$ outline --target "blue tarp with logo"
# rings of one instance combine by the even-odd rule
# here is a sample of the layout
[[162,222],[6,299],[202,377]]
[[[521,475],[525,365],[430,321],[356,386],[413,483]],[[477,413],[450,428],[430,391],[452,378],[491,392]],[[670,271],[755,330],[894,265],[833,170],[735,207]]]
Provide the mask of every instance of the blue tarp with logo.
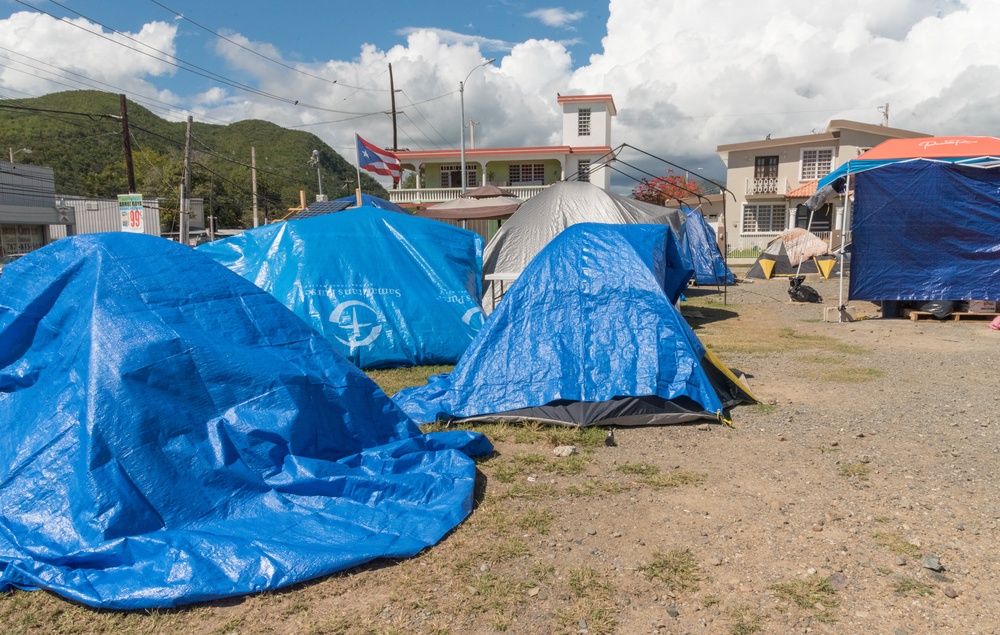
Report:
[[1000,169],[923,160],[889,164],[857,174],[855,178],[855,201],[853,209],[853,241],[849,297],[853,300],[899,301],[920,300],[1000,300]]
[[372,368],[455,363],[469,345],[482,323],[482,239],[475,233],[439,222],[369,207],[362,207],[333,214],[263,226],[226,239],[203,245],[199,250],[266,290],[322,334],[344,355],[361,368]]
[[505,414],[585,425],[613,418],[637,416],[635,423],[674,422],[716,416],[723,406],[701,363],[706,351],[674,305],[692,274],[681,260],[671,228],[666,225],[612,225],[583,223],[569,226],[538,253],[508,291],[452,373],[433,377],[425,386],[402,390],[393,399],[418,422]]
[[686,265],[694,270],[694,280],[699,285],[734,285],[734,276],[727,266],[717,244],[715,231],[706,221],[700,211],[684,205],[681,209],[687,218],[680,233],[679,248]]
[[0,589],[46,589],[91,606],[121,609],[164,607],[282,587],[380,558],[409,557],[436,542],[470,513],[475,472],[472,456],[492,449],[483,436],[464,432],[424,435],[369,379],[274,298],[200,253],[156,237],[122,233],[69,237],[28,255],[3,270],[0,286]]

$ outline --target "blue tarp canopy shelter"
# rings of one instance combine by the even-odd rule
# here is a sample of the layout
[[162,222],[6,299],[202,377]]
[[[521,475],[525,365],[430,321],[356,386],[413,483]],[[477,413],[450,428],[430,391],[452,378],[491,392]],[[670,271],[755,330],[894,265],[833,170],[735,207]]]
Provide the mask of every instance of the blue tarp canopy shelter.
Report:
[[744,398],[734,386],[718,388],[728,380],[716,381],[722,370],[706,360],[711,358],[674,305],[692,274],[681,260],[669,225],[613,225],[581,223],[566,228],[544,247],[515,281],[451,374],[434,376],[426,386],[400,391],[393,399],[419,423],[443,419],[480,419],[526,418],[581,426],[606,422],[627,425],[682,422],[703,418],[719,418],[724,407]]
[[361,368],[371,368],[456,363],[482,324],[482,239],[474,233],[436,221],[366,206],[317,217],[268,225],[199,247],[201,251],[266,290],[326,337],[334,347]]
[[0,280],[0,573],[0,589],[46,589],[91,606],[119,609],[166,607],[282,587],[380,558],[413,556],[457,525],[471,510],[475,465],[467,455],[491,450],[484,436],[466,433],[423,436],[413,422],[321,336],[266,293],[195,250],[157,238],[124,232],[65,238],[7,265]]
[[853,221],[853,250],[849,297],[858,300],[1000,300],[1000,166],[988,167],[924,160],[911,160],[892,163],[856,175]]
[[687,218],[679,233],[679,249],[686,265],[694,271],[694,280],[696,284],[721,286],[734,284],[734,276],[727,266],[717,244],[715,231],[706,221],[700,211],[683,205],[681,210]]

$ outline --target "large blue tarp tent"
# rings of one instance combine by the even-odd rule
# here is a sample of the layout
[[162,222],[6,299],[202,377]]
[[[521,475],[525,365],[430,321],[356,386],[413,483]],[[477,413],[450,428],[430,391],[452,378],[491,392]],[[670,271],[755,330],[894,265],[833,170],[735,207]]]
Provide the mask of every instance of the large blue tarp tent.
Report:
[[68,237],[7,265],[0,277],[0,575],[0,590],[42,588],[93,606],[122,609],[164,607],[281,587],[379,558],[412,556],[456,526],[471,510],[475,465],[467,456],[491,449],[483,436],[466,433],[425,436],[367,377],[338,354],[328,342],[265,292],[189,248],[154,237],[119,233]]
[[699,285],[712,285],[721,286],[734,284],[734,277],[718,247],[714,230],[706,221],[700,211],[683,205],[681,209],[687,218],[680,232],[679,249],[686,265],[694,271],[694,281]]
[[538,253],[508,291],[452,373],[433,377],[427,385],[398,392],[393,399],[419,423],[440,419],[527,418],[576,425],[588,425],[609,421],[622,425],[670,423],[717,417],[730,398],[721,396],[705,367],[706,351],[674,305],[692,274],[681,262],[671,227],[664,225],[613,225],[582,223],[569,226]]
[[1000,300],[1000,168],[923,160],[912,160],[890,163],[855,175],[852,235],[853,243],[849,298],[855,300],[899,301],[904,300]]
[[440,222],[369,207],[361,207],[333,214],[263,226],[198,248],[203,252],[266,290],[322,334],[345,356],[362,368],[456,363],[482,324],[482,239],[475,233]]

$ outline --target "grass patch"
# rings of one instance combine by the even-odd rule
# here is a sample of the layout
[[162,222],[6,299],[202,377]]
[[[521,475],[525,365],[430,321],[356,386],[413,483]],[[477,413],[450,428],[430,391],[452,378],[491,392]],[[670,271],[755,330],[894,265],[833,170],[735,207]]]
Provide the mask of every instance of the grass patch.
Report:
[[803,580],[798,580],[771,585],[769,588],[774,591],[779,598],[792,603],[804,609],[816,612],[816,617],[820,622],[831,623],[836,621],[830,609],[837,607],[839,603],[835,590],[830,586],[828,578],[815,575]]
[[521,498],[535,500],[554,497],[558,495],[556,488],[550,484],[540,483],[515,483],[506,493],[506,497],[511,498]]
[[567,577],[567,583],[573,593],[577,597],[592,597],[598,594],[607,592],[609,588],[607,584],[603,582],[599,574],[594,569],[587,567],[572,570]]
[[512,462],[506,462],[504,463],[497,463],[492,466],[491,476],[501,483],[512,483],[519,475],[523,474],[525,470],[522,466]]
[[706,475],[684,470],[675,470],[668,473],[659,473],[641,478],[640,482],[655,488],[669,488],[680,487],[686,485],[698,485],[706,480]]
[[639,462],[637,463],[625,463],[618,466],[618,471],[624,474],[630,475],[647,476],[658,474],[660,471],[659,467],[646,462]]
[[873,535],[876,544],[889,550],[890,552],[902,555],[917,556],[921,554],[921,548],[906,540],[897,532],[875,532]]
[[910,577],[902,577],[893,584],[893,589],[895,593],[901,596],[907,596],[913,594],[920,596],[927,596],[934,595],[935,591],[932,585]]
[[364,371],[387,395],[391,396],[404,388],[426,384],[430,376],[443,373],[452,372],[454,365],[436,365],[434,366],[406,367],[386,369],[370,370]]
[[581,428],[566,426],[549,426],[542,432],[545,439],[551,446],[573,445],[586,449],[592,449],[604,446],[607,433],[605,429],[590,426]]
[[586,497],[604,494],[618,494],[624,489],[617,483],[610,481],[587,480],[582,483],[570,485],[564,489],[564,494],[568,496],[581,497]]
[[546,466],[546,471],[562,476],[580,475],[586,470],[587,459],[579,455],[572,455],[574,456],[565,457],[549,461]]
[[643,566],[637,569],[650,580],[659,579],[670,591],[693,590],[698,590],[700,579],[697,573],[698,569],[693,553],[688,549],[665,552],[656,551],[650,564]]
[[704,597],[701,603],[702,607],[707,609],[714,606],[718,606],[721,602],[720,597],[713,595],[709,595]]
[[864,481],[868,480],[868,476],[870,472],[870,468],[867,464],[861,463],[848,462],[840,465],[838,472],[840,476],[848,478],[853,478]]
[[547,510],[528,510],[515,521],[516,525],[523,530],[532,530],[539,534],[544,535],[549,533],[554,517],[553,513]]
[[729,631],[730,635],[753,635],[759,633],[763,633],[763,617],[751,607],[747,605],[741,605],[729,611],[729,616],[735,621]]
[[853,355],[863,355],[869,352],[862,347],[845,343],[835,338],[822,335],[809,335],[800,333],[789,327],[773,327],[761,326],[752,339],[746,337],[744,332],[736,329],[723,335],[715,333],[708,345],[715,353],[737,353],[759,355],[805,351],[819,351],[830,353]]
[[559,610],[559,619],[566,632],[578,632],[581,617],[586,623],[588,633],[610,635],[616,631],[614,604],[612,597],[612,588],[595,569],[583,567],[569,571],[566,582],[570,589],[574,599],[570,607]]
[[835,447],[823,445],[820,445],[818,449],[821,453],[821,454],[841,452],[841,447]]
[[761,415],[769,415],[774,413],[778,410],[779,406],[777,404],[763,403],[759,403],[748,406]]
[[884,371],[878,369],[867,367],[847,367],[831,368],[827,367],[822,369],[810,369],[806,374],[814,378],[839,383],[849,384],[862,383],[876,380],[884,376]]

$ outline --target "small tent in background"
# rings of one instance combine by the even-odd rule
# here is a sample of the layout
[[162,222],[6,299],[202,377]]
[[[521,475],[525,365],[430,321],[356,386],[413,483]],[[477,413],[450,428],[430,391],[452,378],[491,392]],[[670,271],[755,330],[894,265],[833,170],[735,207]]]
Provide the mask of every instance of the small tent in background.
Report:
[[491,311],[501,295],[496,289],[502,284],[506,286],[519,275],[537,253],[563,230],[572,225],[585,222],[615,224],[658,224],[671,227],[678,235],[687,217],[678,210],[647,204],[607,192],[589,182],[557,182],[524,202],[489,242],[485,249],[483,272],[486,279],[484,290],[484,308]]
[[430,206],[415,213],[419,216],[441,220],[482,220],[505,219],[510,217],[524,201],[511,193],[493,185],[486,185],[466,192],[456,199]]
[[801,228],[793,228],[785,231],[769,243],[747,273],[746,279],[769,279],[776,276],[781,277],[794,276],[802,274],[818,274],[826,279],[839,270],[837,257],[831,253],[827,243],[810,232]]
[[688,220],[684,225],[679,240],[680,251],[685,261],[694,271],[694,280],[696,284],[722,286],[734,284],[734,275],[728,267],[718,247],[715,232],[698,210],[685,206],[681,208]]
[[515,282],[451,374],[433,377],[425,386],[403,390],[393,398],[418,423],[444,419],[491,419],[524,418],[581,426],[608,423],[624,425],[651,425],[720,418],[724,407],[752,398],[704,348],[674,305],[691,275],[680,259],[672,231],[665,225],[606,225],[583,223],[566,228],[538,254]]
[[313,218],[263,226],[198,249],[269,292],[327,338],[343,355],[362,368],[456,363],[482,324],[481,295],[482,239],[474,233],[439,222],[369,207],[361,207]]
[[0,591],[46,589],[90,606],[118,609],[162,608],[288,586],[377,559],[412,556],[437,541],[470,513],[476,469],[468,455],[491,450],[488,441],[477,435],[424,435],[367,377],[335,351],[327,341],[268,294],[195,250],[159,238],[127,232],[67,237],[27,255],[5,269],[0,282],[0,527]]

